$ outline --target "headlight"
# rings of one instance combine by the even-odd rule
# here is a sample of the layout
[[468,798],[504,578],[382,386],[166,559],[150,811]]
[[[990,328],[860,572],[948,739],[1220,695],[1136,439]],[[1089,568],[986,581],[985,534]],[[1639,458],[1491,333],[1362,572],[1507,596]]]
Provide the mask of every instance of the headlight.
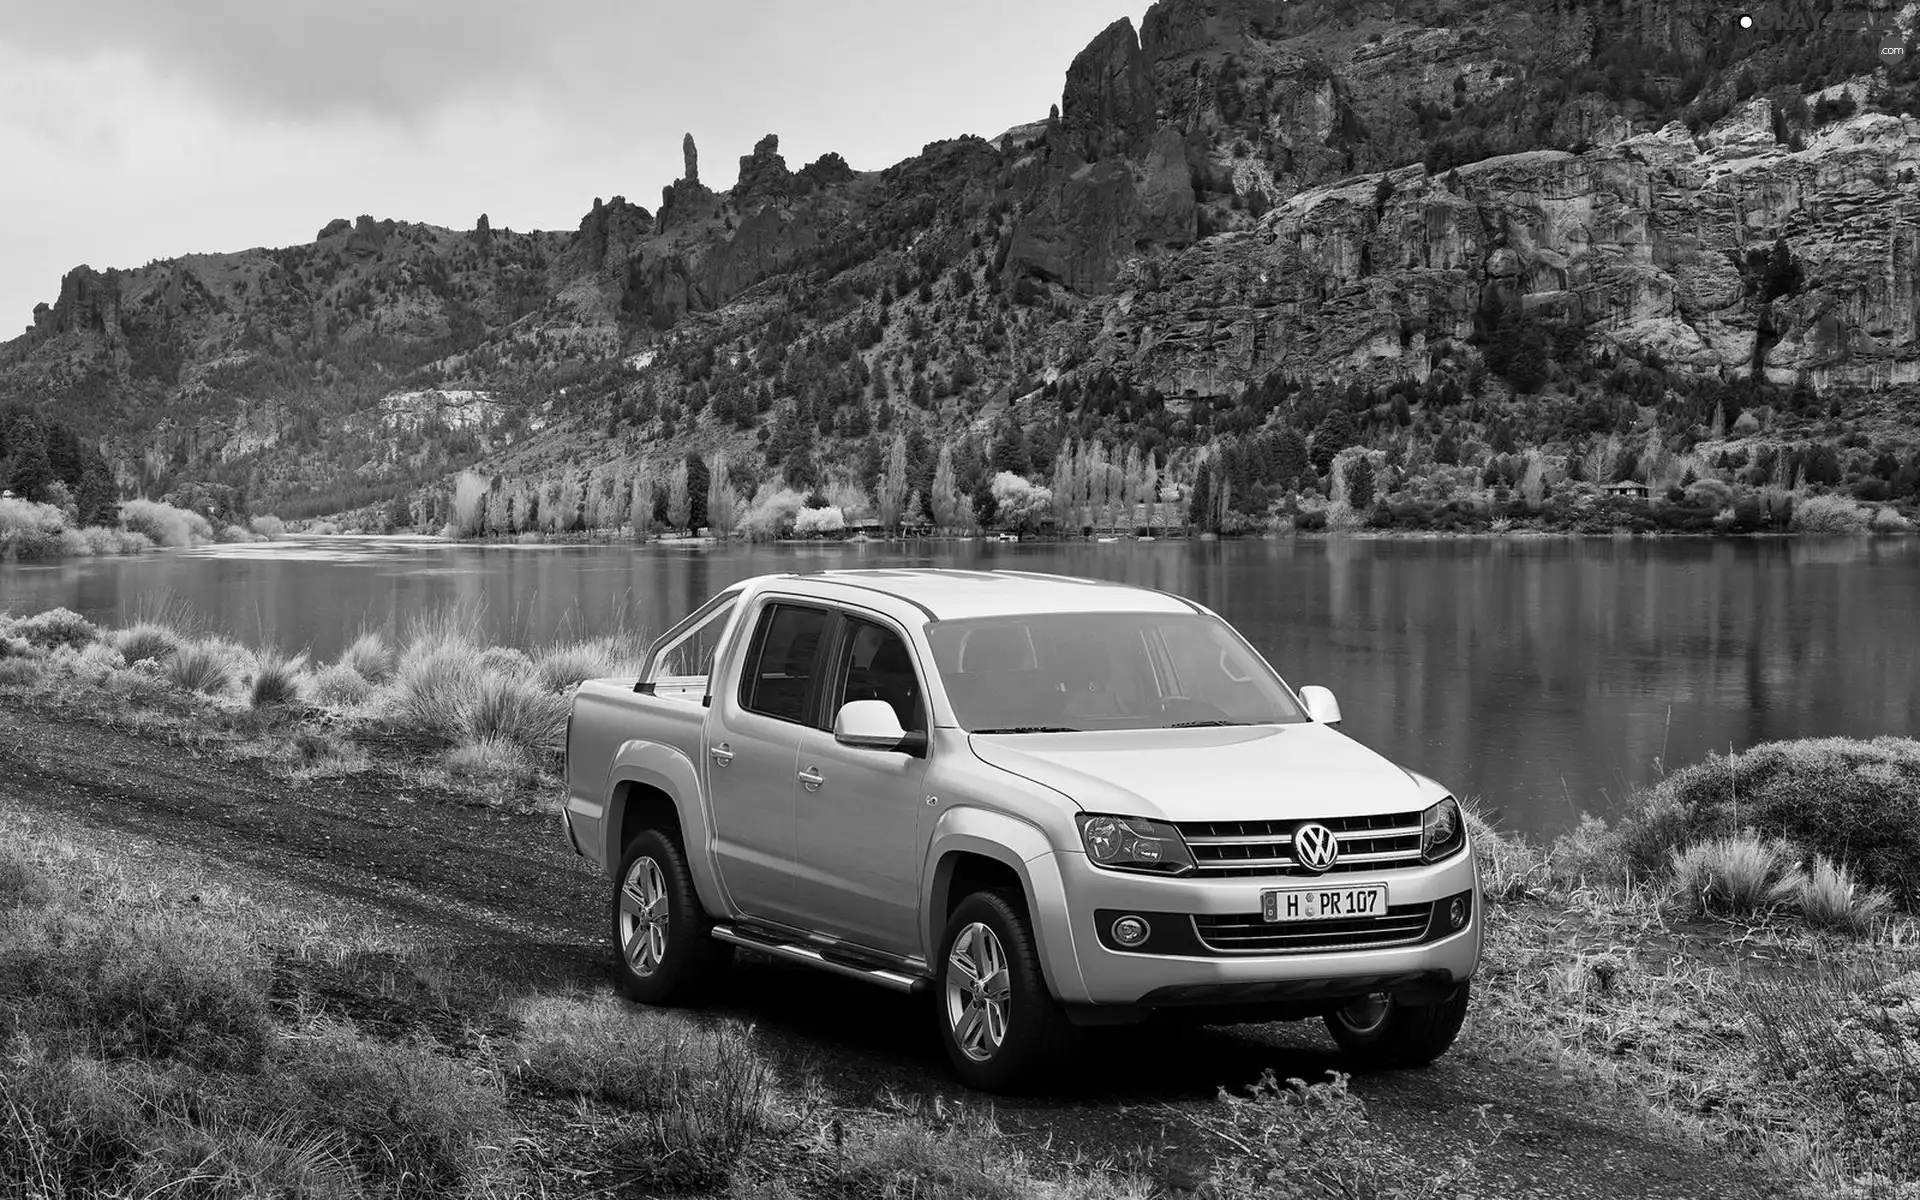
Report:
[[1457,801],[1451,795],[1423,812],[1420,847],[1422,860],[1430,862],[1446,857],[1460,848],[1465,838],[1464,823]]
[[1172,875],[1184,874],[1195,869],[1191,853],[1177,829],[1169,824],[1137,818],[1081,814],[1078,818],[1083,843],[1090,860],[1097,865],[1113,869]]

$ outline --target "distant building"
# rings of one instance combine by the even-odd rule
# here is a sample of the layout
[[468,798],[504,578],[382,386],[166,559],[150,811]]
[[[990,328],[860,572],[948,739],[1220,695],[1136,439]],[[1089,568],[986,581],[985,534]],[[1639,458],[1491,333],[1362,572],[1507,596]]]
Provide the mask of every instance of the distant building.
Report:
[[1650,494],[1650,490],[1646,484],[1630,480],[1625,480],[1605,485],[1604,490],[1609,497],[1618,497],[1640,499],[1647,499]]

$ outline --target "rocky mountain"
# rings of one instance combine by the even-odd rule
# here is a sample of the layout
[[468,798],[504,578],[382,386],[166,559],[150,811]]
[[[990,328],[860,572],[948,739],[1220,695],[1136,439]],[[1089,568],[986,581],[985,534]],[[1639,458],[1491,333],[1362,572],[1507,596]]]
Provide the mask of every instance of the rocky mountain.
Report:
[[74,269],[25,334],[0,346],[0,397],[41,405],[101,444],[125,487],[156,494],[183,480],[217,481],[288,512],[317,513],[418,490],[469,464],[525,474],[725,448],[803,484],[831,472],[872,473],[876,438],[900,423],[925,443],[1017,424],[1056,443],[1063,430],[1142,444],[1166,462],[1199,444],[1214,413],[1309,382],[1348,388],[1367,409],[1396,389],[1418,406],[1447,388],[1496,405],[1544,395],[1579,404],[1617,385],[1621,366],[1658,374],[1671,392],[1732,385],[1871,394],[1920,382],[1920,76],[1912,54],[1887,66],[1880,47],[1913,43],[1920,5],[1777,6],[1747,30],[1719,0],[1401,0],[1159,0],[1139,27],[1117,20],[1072,61],[1054,114],[998,137],[945,140],[884,171],[858,171],[834,154],[792,170],[772,134],[751,149],[723,191],[703,180],[694,143],[657,209],[600,198],[570,233],[452,230],[367,218],[334,221],[306,245],[168,260],[133,270]]

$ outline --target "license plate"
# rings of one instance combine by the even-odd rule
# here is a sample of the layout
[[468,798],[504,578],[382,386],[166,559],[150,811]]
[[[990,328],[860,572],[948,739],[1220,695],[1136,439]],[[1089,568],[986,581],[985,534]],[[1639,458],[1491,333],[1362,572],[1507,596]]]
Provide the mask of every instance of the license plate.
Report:
[[1308,921],[1383,916],[1387,908],[1387,888],[1383,885],[1305,889],[1271,890],[1262,893],[1262,916],[1266,922]]

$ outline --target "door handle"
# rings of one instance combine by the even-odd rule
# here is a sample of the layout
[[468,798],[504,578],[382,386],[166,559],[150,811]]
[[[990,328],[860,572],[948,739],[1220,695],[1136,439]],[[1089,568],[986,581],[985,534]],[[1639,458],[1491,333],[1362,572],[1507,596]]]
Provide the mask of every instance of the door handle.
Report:
[[816,769],[811,767],[797,773],[797,777],[805,786],[809,792],[817,791],[824,782],[824,776],[818,773]]
[[716,764],[723,767],[729,764],[734,758],[734,754],[727,743],[724,742],[710,749],[710,754]]

